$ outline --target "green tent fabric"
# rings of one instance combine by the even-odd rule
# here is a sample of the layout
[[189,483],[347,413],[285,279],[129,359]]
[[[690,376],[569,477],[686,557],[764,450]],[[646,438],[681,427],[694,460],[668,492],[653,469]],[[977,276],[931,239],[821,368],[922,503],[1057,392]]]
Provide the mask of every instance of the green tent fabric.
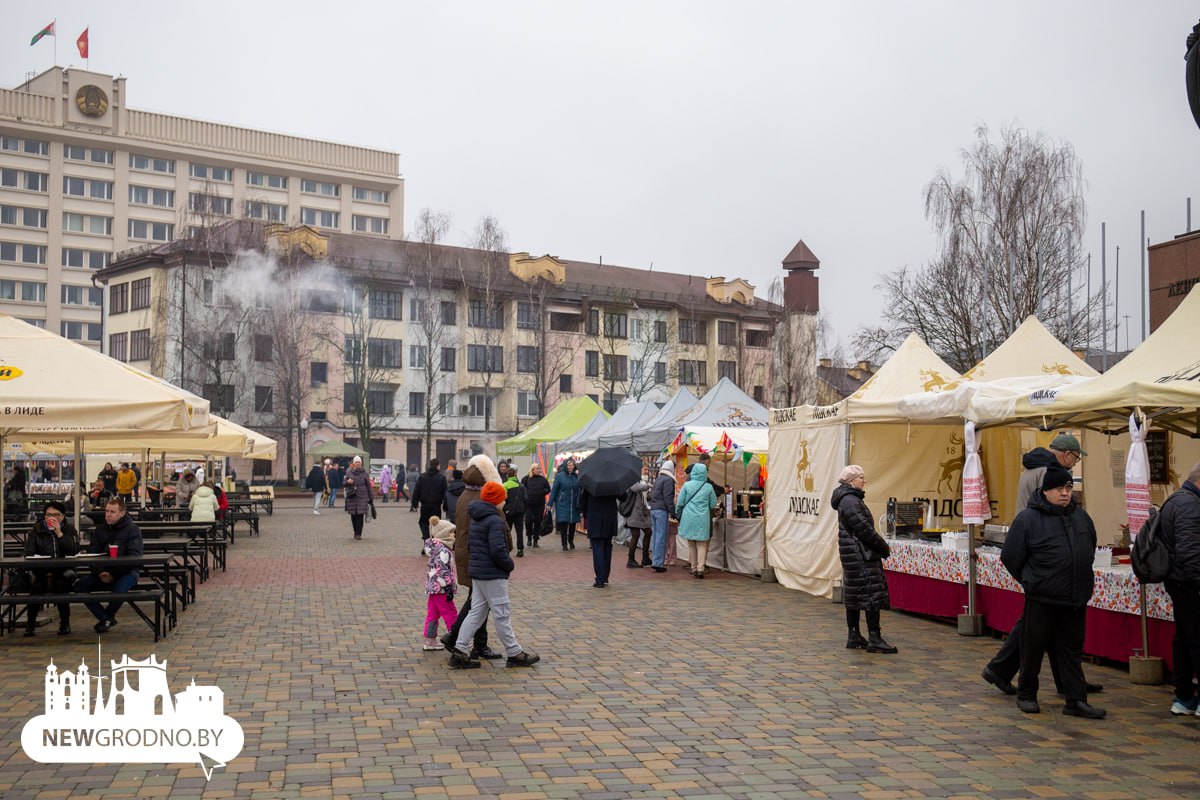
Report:
[[366,459],[367,455],[366,451],[360,449],[339,440],[331,440],[315,446],[308,451],[308,455],[321,458],[328,457],[351,457],[358,456]]
[[538,443],[562,441],[568,438],[585,425],[599,413],[609,416],[597,403],[585,396],[572,399],[558,404],[543,418],[518,435],[497,443],[496,449],[498,456],[521,456],[535,454]]

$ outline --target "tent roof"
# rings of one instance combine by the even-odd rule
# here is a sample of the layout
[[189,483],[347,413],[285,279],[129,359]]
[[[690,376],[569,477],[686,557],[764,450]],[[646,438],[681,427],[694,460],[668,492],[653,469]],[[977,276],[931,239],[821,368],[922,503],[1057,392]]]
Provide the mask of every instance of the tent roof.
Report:
[[596,434],[609,421],[609,415],[601,409],[588,422],[571,436],[554,444],[555,452],[586,450],[596,449]]
[[902,420],[907,418],[899,408],[899,400],[910,394],[946,391],[953,388],[960,379],[959,374],[942,360],[917,334],[912,333],[863,386],[839,405],[844,405],[848,422]]
[[754,428],[767,428],[769,423],[769,411],[750,397],[728,378],[721,378],[691,409],[676,417],[670,423],[677,429],[681,427]]
[[697,397],[685,386],[681,386],[674,396],[653,416],[644,423],[632,436],[632,447],[635,452],[659,452],[674,436],[678,428],[671,425],[671,421],[696,405]]
[[1030,315],[1001,345],[961,376],[976,381],[990,381],[1005,378],[1029,377],[1038,375],[1095,377],[1100,374],[1052,335],[1035,316]]
[[1200,363],[1192,344],[1200,339],[1200,292],[1194,287],[1171,315],[1140,345],[1124,359],[1100,376],[1053,393],[1031,393],[1018,398],[1012,405],[1011,416],[1021,418],[1043,418],[1045,428],[1074,426],[1114,432],[1126,430],[1130,413],[1138,407],[1160,427],[1193,436],[1200,433]]
[[87,347],[38,328],[7,315],[0,315],[0,431],[9,438],[65,435],[89,438],[97,433],[116,434],[124,432],[183,430],[207,424],[209,402]]
[[596,434],[597,446],[632,447],[634,433],[641,429],[645,424],[659,413],[659,409],[653,401],[624,402],[616,412]]
[[308,452],[309,456],[326,457],[361,456],[365,458],[367,455],[366,451],[360,449],[340,440],[330,440],[312,447]]
[[599,413],[607,420],[608,416],[597,403],[590,398],[583,396],[559,403],[544,417],[516,436],[498,442],[496,448],[497,456],[517,456],[534,454],[537,443],[559,441],[571,437]]

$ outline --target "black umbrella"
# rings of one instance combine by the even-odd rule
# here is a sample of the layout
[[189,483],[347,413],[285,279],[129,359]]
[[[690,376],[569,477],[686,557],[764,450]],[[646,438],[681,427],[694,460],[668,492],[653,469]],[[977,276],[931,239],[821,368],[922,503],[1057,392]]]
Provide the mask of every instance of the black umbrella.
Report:
[[580,484],[582,488],[597,497],[619,497],[641,479],[642,462],[640,458],[629,451],[618,447],[603,447],[594,451],[581,462],[578,469]]

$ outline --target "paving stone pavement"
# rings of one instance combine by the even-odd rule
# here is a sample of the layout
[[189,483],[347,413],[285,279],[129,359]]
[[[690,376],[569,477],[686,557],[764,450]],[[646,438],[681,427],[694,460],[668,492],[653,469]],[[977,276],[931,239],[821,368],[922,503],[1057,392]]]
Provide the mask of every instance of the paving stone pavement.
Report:
[[474,671],[449,671],[444,653],[422,652],[423,569],[415,516],[402,507],[381,505],[362,542],[352,542],[348,517],[339,509],[312,516],[310,505],[282,500],[257,539],[239,535],[227,571],[200,587],[198,602],[181,615],[178,628],[157,645],[129,610],[102,640],[105,656],[167,659],[172,692],[193,680],[222,687],[227,711],[247,734],[243,753],[206,781],[198,764],[35,764],[20,750],[20,727],[42,709],[43,674],[50,659],[67,669],[86,659],[94,671],[98,646],[85,610],[76,606],[75,635],[63,640],[44,627],[37,637],[0,639],[5,704],[0,709],[0,795],[4,800],[88,797],[322,798],[487,797],[510,798],[870,798],[1172,798],[1200,796],[1200,718],[1173,718],[1168,687],[1134,687],[1120,669],[1086,664],[1088,676],[1108,688],[1093,700],[1109,710],[1109,720],[1094,722],[1065,717],[1053,696],[1043,696],[1043,714],[1028,717],[978,677],[997,642],[961,637],[948,624],[885,612],[884,632],[901,651],[892,657],[845,650],[842,606],[747,578],[716,573],[700,582],[679,568],[662,575],[627,568],[618,548],[610,587],[593,589],[587,545],[565,554],[554,540],[520,558],[511,586],[516,632],[523,645],[544,657],[533,669],[507,669],[493,661]]

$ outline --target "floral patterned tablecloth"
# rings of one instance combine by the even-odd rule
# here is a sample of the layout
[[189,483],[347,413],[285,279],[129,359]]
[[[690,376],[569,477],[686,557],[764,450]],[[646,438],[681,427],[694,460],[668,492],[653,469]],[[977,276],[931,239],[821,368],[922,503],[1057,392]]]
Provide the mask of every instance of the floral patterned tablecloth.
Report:
[[[886,570],[964,584],[968,581],[968,552],[943,547],[938,543],[888,539],[893,554],[883,563]],[[1089,605],[1096,608],[1135,615],[1139,613],[1139,584],[1128,565],[1119,565],[1111,567],[1094,569],[1095,579],[1094,593]],[[977,580],[980,585],[1021,593],[1021,587],[1001,563],[999,547],[985,546],[977,549]],[[1172,603],[1161,583],[1147,586],[1147,608],[1149,617],[1173,621]]]

